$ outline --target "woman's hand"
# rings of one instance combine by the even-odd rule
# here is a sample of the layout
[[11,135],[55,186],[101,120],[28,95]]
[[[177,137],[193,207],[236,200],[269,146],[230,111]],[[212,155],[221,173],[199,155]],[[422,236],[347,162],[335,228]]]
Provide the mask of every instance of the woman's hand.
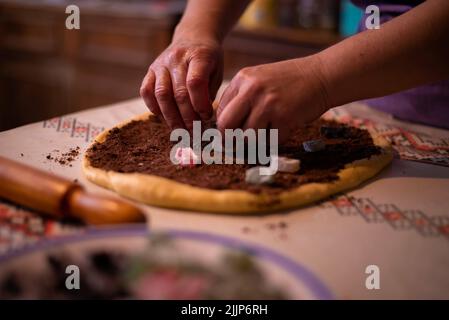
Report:
[[194,120],[208,120],[212,115],[213,111],[211,103],[222,81],[223,69],[222,48],[218,42],[193,39],[185,37],[179,40],[175,40],[150,66],[141,86],[140,93],[150,111],[157,115],[161,115],[166,121],[170,128],[185,128],[191,131]]
[[242,69],[232,80],[222,96],[219,103],[217,126],[220,130],[240,128],[245,130],[249,128],[260,129],[278,129],[280,142],[285,141],[293,130],[316,119],[330,107],[321,73],[319,60],[314,56],[306,58],[290,60]]

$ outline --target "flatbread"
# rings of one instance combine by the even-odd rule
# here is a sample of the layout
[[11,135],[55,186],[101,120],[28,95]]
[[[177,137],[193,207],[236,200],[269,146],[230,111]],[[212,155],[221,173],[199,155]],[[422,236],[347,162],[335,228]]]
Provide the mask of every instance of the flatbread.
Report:
[[[330,182],[304,184],[292,189],[286,190],[276,194],[254,193],[243,190],[217,190],[198,187],[183,183],[159,176],[139,173],[122,173],[114,171],[108,171],[93,167],[86,152],[83,159],[82,168],[87,179],[96,184],[114,191],[123,196],[150,205],[162,207],[207,212],[235,214],[242,214],[268,212],[288,209],[307,205],[323,199],[340,192],[356,187],[379,172],[392,161],[392,148],[386,140],[378,136],[371,136],[375,145],[382,148],[382,152],[369,158],[355,161],[347,165],[338,172],[338,179]],[[154,115],[146,113],[117,125],[115,128],[121,128],[133,121],[145,120]],[[97,136],[91,147],[96,143],[103,143],[111,130],[106,130]]]

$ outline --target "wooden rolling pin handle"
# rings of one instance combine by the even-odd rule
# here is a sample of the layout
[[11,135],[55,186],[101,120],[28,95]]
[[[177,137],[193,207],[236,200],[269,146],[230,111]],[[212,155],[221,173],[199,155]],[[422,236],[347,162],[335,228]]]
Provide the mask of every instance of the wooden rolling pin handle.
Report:
[[108,197],[90,194],[81,189],[74,189],[68,197],[68,206],[70,215],[78,218],[89,224],[107,224],[136,223],[145,222],[145,215],[135,206],[123,201]]
[[70,191],[81,187],[67,180],[46,172],[40,171],[35,169],[8,159],[0,157],[0,197],[5,198],[13,202],[59,218],[64,216],[63,211],[64,207],[65,195]]
[[109,224],[143,222],[146,220],[144,215],[140,209],[126,202],[120,200],[102,196],[89,194],[80,185],[46,172],[41,171],[5,158],[0,157],[0,197],[57,218],[70,217],[78,218],[89,224]]

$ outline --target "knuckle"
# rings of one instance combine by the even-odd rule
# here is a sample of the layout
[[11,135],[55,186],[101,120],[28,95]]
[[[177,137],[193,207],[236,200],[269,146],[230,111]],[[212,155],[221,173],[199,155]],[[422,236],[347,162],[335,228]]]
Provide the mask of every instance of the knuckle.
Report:
[[184,54],[184,50],[182,48],[176,47],[175,47],[167,53],[167,59],[169,63],[174,64],[175,64],[181,60]]
[[147,91],[146,87],[141,86],[139,92],[141,97],[143,97],[147,96]]
[[244,67],[246,68],[242,68],[237,74],[237,77],[246,79],[247,78],[251,78],[253,73],[251,67]]
[[158,56],[153,62],[154,63],[151,63],[147,70],[147,75],[148,75],[154,72],[155,67],[157,67],[159,58]]
[[267,107],[271,107],[278,104],[280,99],[279,95],[275,93],[269,93],[268,95],[267,93],[265,100],[265,104]]
[[246,67],[239,71],[237,75],[237,79],[239,82],[246,83],[249,89],[261,89],[263,86],[262,80],[256,75],[258,74],[254,72],[254,68],[248,67]]
[[155,89],[155,94],[156,98],[160,100],[165,101],[170,99],[170,89],[164,86],[160,86]]
[[199,76],[194,76],[187,80],[187,85],[189,89],[196,89],[200,87],[206,83],[205,79]]
[[177,88],[174,93],[175,101],[179,104],[184,104],[188,102],[189,100],[189,96],[187,88],[183,87],[179,87],[181,88]]
[[147,97],[151,96],[152,93],[151,89],[147,86],[141,86],[139,92],[141,97]]
[[192,54],[192,58],[200,59],[201,60],[205,62],[212,63],[213,60],[214,62],[214,54],[209,49],[201,47],[199,47],[194,50]]
[[147,71],[148,74],[153,73],[155,73],[160,67],[164,65],[163,60],[164,62],[164,53],[162,53],[152,62]]
[[256,79],[252,78],[247,80],[248,87],[250,91],[257,92],[261,91],[263,89],[263,85],[261,81],[258,79]]

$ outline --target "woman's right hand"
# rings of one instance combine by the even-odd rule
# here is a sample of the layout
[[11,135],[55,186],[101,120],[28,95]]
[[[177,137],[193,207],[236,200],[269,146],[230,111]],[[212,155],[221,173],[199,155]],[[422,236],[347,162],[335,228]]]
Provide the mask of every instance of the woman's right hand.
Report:
[[174,41],[150,66],[140,89],[140,93],[150,111],[155,114],[163,117],[171,129],[181,128],[192,129],[194,120],[208,120],[213,114],[212,102],[222,81],[223,73],[223,55],[220,43],[213,41],[204,41],[196,39],[182,38]]

